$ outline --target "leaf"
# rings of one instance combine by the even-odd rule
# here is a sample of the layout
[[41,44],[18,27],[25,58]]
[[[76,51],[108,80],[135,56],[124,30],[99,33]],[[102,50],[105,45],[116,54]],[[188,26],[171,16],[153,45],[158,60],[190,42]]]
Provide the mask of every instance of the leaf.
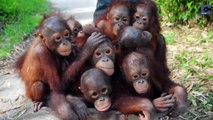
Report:
[[211,80],[213,80],[213,76],[209,76],[207,77]]
[[192,0],[191,2],[187,3],[187,7],[190,8],[191,8],[191,6],[193,2]]

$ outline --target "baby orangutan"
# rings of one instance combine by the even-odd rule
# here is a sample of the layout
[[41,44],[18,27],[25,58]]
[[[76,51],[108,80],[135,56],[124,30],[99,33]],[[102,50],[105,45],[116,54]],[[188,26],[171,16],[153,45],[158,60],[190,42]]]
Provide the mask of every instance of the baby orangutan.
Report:
[[111,97],[110,99],[111,90],[110,77],[105,74],[102,70],[94,68],[92,68],[83,73],[83,74],[81,77],[80,87],[79,88],[84,95],[85,99],[90,102],[94,103],[95,108],[99,111],[107,111],[111,106]]
[[[150,58],[146,56],[147,55],[140,52],[131,52],[125,57],[122,63],[122,68],[124,75],[125,75],[127,84],[129,84],[133,88],[135,92],[134,95],[138,96],[142,98],[147,98],[152,101],[153,99],[152,106],[151,104],[149,105],[151,106],[147,105],[148,106],[152,108],[153,104],[155,108],[155,109],[149,109],[147,111],[146,107],[143,109],[142,110],[145,117],[146,118],[148,118],[155,114],[155,110],[156,108],[156,110],[160,112],[165,112],[166,115],[174,106],[175,104],[175,99],[172,94],[168,94],[168,95],[164,93],[160,96],[157,95],[158,92],[164,90],[155,91],[158,90],[160,88],[162,83],[158,83],[157,80],[161,78],[157,78],[156,80],[155,74],[152,69],[154,69],[153,65],[150,64],[153,63],[153,60],[147,58]],[[140,114],[138,115],[141,117],[142,117]],[[145,103],[143,104],[147,104],[149,103]]]

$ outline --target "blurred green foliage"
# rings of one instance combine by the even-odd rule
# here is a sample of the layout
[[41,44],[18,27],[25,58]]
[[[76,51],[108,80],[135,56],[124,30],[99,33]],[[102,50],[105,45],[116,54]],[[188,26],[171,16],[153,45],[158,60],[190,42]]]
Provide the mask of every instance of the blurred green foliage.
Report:
[[4,22],[11,23],[12,23],[19,19],[23,14],[25,15],[29,14],[30,15],[35,15],[37,13],[42,13],[46,12],[49,8],[48,7],[47,0],[0,0],[0,20]]
[[13,46],[13,45],[22,40],[24,36],[25,36],[29,33],[32,32],[39,23],[43,17],[43,14],[50,12],[50,6],[48,0],[0,0],[0,59],[4,59],[7,54]]
[[165,0],[155,0],[160,12],[160,16],[166,18],[167,21],[182,24],[186,24],[191,20],[196,22],[199,26],[203,27],[209,25],[211,25],[213,20],[213,10],[212,8],[211,10],[211,14],[209,15],[201,15],[201,6],[204,4],[209,4],[213,8],[213,1],[211,0]]
[[174,43],[175,39],[175,33],[172,31],[170,31],[166,33],[165,32],[164,36],[167,44],[170,45]]

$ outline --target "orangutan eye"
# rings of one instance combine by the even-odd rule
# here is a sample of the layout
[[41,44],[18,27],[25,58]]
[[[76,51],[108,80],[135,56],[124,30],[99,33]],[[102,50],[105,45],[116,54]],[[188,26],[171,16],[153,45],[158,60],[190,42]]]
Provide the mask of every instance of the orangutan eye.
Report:
[[141,74],[143,75],[141,76],[145,76],[143,77],[147,76],[147,73],[146,72]]
[[55,39],[56,42],[60,42],[62,38],[61,36],[56,36]]
[[140,16],[137,16],[136,14],[135,18],[136,20],[140,19]]
[[70,36],[69,32],[66,32],[64,35],[65,38],[69,38]]
[[103,88],[101,91],[102,94],[107,94],[108,91],[107,88]]
[[138,79],[139,78],[139,74],[133,74],[132,77],[134,79]]
[[146,69],[144,70],[143,71],[141,75],[144,77],[147,77],[149,75],[149,71]]
[[94,98],[94,99],[98,97],[98,93],[97,92],[93,92],[92,94],[92,98]]
[[100,52],[96,52],[96,56],[100,56],[102,54]]
[[79,30],[82,30],[82,26],[79,26]]
[[111,50],[109,49],[108,49],[104,52],[108,55],[112,54],[111,53]]
[[119,21],[121,19],[119,17],[115,17],[115,21]]
[[94,57],[96,58],[100,58],[102,56],[102,52],[98,49],[94,52]]
[[76,28],[74,28],[74,32],[77,32],[79,30]]
[[126,18],[123,19],[124,22],[128,22],[128,19]]
[[97,93],[95,92],[91,94],[94,96],[97,96]]
[[147,21],[148,19],[145,15],[142,19],[143,21]]

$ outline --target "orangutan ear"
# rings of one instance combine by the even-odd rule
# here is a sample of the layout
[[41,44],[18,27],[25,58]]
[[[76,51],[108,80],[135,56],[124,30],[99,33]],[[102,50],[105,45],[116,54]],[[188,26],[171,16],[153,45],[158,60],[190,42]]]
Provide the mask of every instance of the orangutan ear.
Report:
[[109,20],[109,13],[107,13],[106,18],[106,20]]
[[79,85],[78,89],[83,93],[84,92]]

